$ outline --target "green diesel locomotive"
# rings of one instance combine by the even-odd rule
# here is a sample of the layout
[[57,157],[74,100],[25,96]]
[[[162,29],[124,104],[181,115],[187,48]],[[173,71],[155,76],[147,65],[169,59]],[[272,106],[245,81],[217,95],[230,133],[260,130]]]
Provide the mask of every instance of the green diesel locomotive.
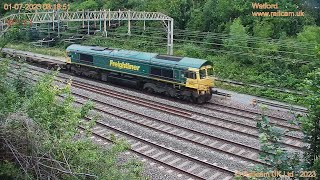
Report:
[[203,103],[209,101],[212,96],[213,79],[208,75],[212,70],[212,66],[210,62],[206,60],[184,57],[179,57],[142,52],[93,46],[86,46],[74,44],[67,47],[67,53],[69,58],[67,61],[67,67],[74,73],[78,75],[82,75],[110,82],[119,82],[136,86],[150,93],[160,93],[169,96],[197,103]]

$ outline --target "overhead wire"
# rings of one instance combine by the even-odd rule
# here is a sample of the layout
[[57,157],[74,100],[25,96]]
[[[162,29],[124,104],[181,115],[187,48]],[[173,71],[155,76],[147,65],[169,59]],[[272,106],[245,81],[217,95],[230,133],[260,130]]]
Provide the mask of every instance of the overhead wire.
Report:
[[[309,61],[305,61],[297,59],[280,57],[278,56],[271,56],[255,54],[247,52],[240,52],[229,50],[220,50],[201,47],[201,50],[204,51],[221,53],[226,54],[239,55],[252,57],[252,56],[260,58],[264,58],[278,60],[283,60],[288,62],[299,63],[297,62],[304,63],[309,63]],[[121,36],[117,38],[106,37],[113,40],[118,41],[129,42],[126,40],[124,40]],[[159,43],[155,44],[152,44],[152,46],[157,47],[160,45],[166,46],[168,44],[164,43]],[[143,41],[135,39],[134,42],[139,42],[150,43],[150,41]],[[185,45],[180,44],[176,44],[175,47],[185,47]]]
[[[206,32],[196,31],[186,30],[178,29],[174,29],[174,33],[178,34],[191,35],[196,35],[200,37],[206,37],[208,35],[213,35],[222,37],[229,38],[229,34],[222,33]],[[262,41],[271,41],[280,40],[278,39],[266,38],[250,36],[248,35],[250,39],[252,39]],[[304,42],[297,42],[297,43],[309,45],[313,45],[311,46],[317,45],[316,43]],[[149,27],[145,29],[154,29],[152,30],[160,32],[162,31],[157,28]],[[290,39],[284,39],[280,41],[286,42],[293,41]],[[141,29],[137,26],[134,26],[130,28],[137,29]],[[166,30],[165,28],[164,30]]]
[[[213,43],[197,41],[188,40],[180,39],[175,39],[172,41],[181,42],[185,42],[198,44],[213,45],[225,46],[225,44],[219,43]],[[288,54],[299,55],[304,56],[315,57],[315,55],[304,54],[295,52],[291,52],[278,50],[272,51],[272,50],[268,52],[275,52]],[[268,49],[262,48],[245,47],[245,46],[234,45],[230,44],[232,45],[226,45],[229,47],[237,47],[243,49],[255,50],[259,50],[268,51]],[[148,36],[142,35],[131,34],[130,36],[134,36],[138,37],[149,38],[163,40],[168,40],[165,38],[152,36]],[[128,36],[128,34],[118,33],[115,34],[118,36]],[[114,33],[109,33],[112,34]]]
[[[202,34],[201,32],[198,34],[193,34],[189,33],[189,34],[185,33],[181,33],[174,31],[174,37],[196,38],[199,39],[208,39],[212,38],[212,40],[220,40],[222,41],[228,39],[237,39],[235,40],[240,41],[242,40],[248,42],[246,43],[251,43],[255,44],[260,43],[271,43],[280,47],[286,47],[302,49],[311,49],[313,48],[317,45],[313,43],[308,43],[296,41],[290,39],[286,40],[273,39],[267,38],[259,38],[251,36],[244,37],[242,36],[231,36],[227,34],[219,35],[214,34],[212,33]],[[134,29],[133,28],[132,32],[138,32],[138,33],[142,32],[147,33],[151,33],[154,35],[161,35],[166,36],[167,34],[168,33],[164,32],[146,31]]]

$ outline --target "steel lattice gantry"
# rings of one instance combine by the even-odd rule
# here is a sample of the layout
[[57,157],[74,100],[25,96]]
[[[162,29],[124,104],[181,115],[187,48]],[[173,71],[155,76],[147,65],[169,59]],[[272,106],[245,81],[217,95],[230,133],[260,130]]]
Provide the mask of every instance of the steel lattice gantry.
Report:
[[173,54],[173,18],[159,12],[152,12],[126,11],[109,11],[111,10],[87,11],[83,10],[81,11],[72,12],[66,11],[50,11],[44,12],[24,13],[18,13],[7,16],[0,19],[0,26],[1,30],[0,32],[4,32],[10,26],[15,22],[23,20],[23,21],[31,23],[53,23],[53,30],[54,28],[54,23],[65,22],[83,22],[84,26],[84,22],[97,21],[103,22],[104,30],[105,35],[107,35],[107,20],[110,27],[110,21],[116,20],[121,21],[128,21],[128,34],[131,34],[131,20],[140,21],[161,21],[165,24],[167,31],[167,53],[171,55]]

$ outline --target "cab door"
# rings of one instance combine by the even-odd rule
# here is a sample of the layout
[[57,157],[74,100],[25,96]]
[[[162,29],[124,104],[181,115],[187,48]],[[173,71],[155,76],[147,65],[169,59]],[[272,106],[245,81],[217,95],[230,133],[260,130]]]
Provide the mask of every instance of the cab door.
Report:
[[80,57],[79,53],[75,52],[71,52],[71,57],[70,57],[72,62],[79,62]]
[[180,78],[181,80],[180,75],[180,70],[176,69],[174,69],[173,72],[173,77],[174,81],[179,82],[180,82]]
[[187,79],[186,80],[186,87],[188,87],[194,89],[198,89],[198,82],[197,73],[192,71],[186,71],[185,70],[184,75]]

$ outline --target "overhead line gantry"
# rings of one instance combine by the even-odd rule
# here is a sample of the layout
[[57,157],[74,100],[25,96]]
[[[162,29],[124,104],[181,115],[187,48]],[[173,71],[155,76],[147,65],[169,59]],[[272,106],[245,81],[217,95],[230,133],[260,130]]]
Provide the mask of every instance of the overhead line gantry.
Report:
[[102,31],[102,22],[103,24],[103,32],[106,37],[107,35],[107,21],[110,28],[111,24],[111,21],[128,21],[128,35],[132,34],[131,33],[131,21],[144,21],[144,30],[145,28],[145,21],[161,21],[165,25],[167,33],[167,53],[172,56],[173,52],[173,18],[159,12],[155,12],[127,11],[112,11],[108,10],[103,10],[95,11],[85,10],[70,12],[72,11],[36,11],[32,13],[17,13],[6,16],[0,19],[0,31],[2,35],[14,22],[21,21],[27,22],[33,24],[48,23],[52,23],[52,27],[54,30],[55,22],[58,26],[58,34],[59,36],[60,22],[82,22],[82,26],[84,27],[86,21],[88,25],[88,34],[89,32],[89,22],[100,22],[100,31]]

